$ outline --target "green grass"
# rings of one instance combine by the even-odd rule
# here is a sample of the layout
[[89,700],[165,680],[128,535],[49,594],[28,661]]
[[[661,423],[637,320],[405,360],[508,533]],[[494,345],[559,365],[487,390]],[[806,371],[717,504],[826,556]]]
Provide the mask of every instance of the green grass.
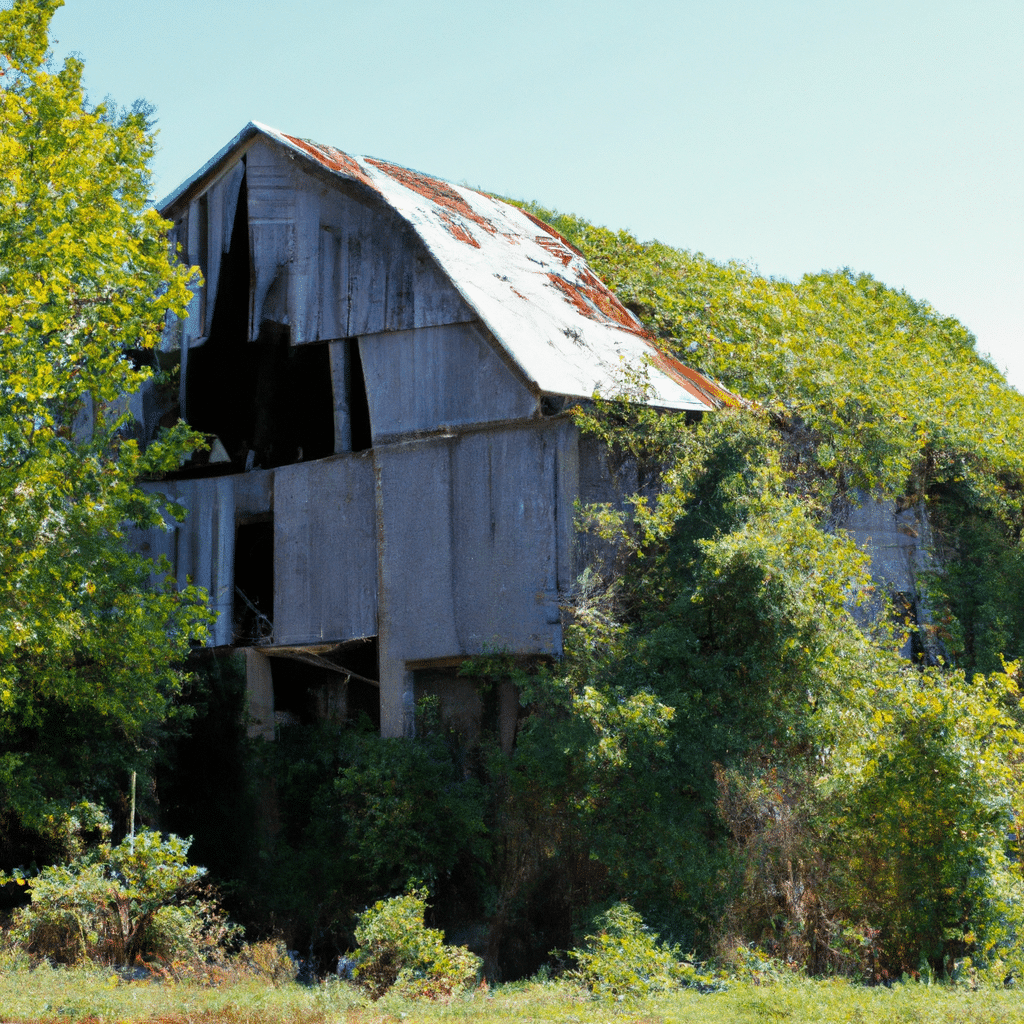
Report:
[[517,1021],[527,1024],[772,1024],[984,1024],[991,1022],[1024,1022],[1024,993],[996,989],[968,990],[918,984],[869,989],[840,981],[804,981],[758,986],[748,982],[732,984],[728,991],[707,995],[685,992],[640,1003],[598,1004],[576,989],[556,983],[518,983],[465,994],[448,1004],[412,1003],[386,997],[373,1004],[348,984],[335,982],[308,989],[289,983],[276,988],[264,981],[246,978],[215,987],[192,982],[122,981],[109,969],[93,967],[58,969],[6,964],[0,971],[0,1020],[7,1024],[90,1021],[99,1024],[336,1024],[431,1024]]

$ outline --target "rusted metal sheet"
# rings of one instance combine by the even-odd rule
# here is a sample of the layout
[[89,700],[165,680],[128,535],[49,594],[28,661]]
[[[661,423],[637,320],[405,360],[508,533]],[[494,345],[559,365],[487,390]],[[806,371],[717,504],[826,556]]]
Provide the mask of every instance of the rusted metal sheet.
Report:
[[485,329],[478,322],[416,329],[360,338],[359,346],[366,386],[374,444],[384,443],[406,434],[499,420],[527,419],[537,413],[537,399],[499,358]]

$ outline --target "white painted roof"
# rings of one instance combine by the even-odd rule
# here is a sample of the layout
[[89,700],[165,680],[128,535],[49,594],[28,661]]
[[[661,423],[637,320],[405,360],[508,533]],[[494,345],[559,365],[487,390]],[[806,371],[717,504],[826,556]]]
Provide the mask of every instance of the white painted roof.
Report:
[[583,257],[551,229],[509,204],[480,193],[373,158],[349,156],[336,149],[290,136],[254,121],[208,163],[159,205],[163,210],[256,134],[264,135],[335,174],[373,188],[415,231],[447,276],[528,379],[543,393],[589,397],[597,391],[608,396],[621,389],[623,368],[648,362],[651,389],[647,401],[654,406],[699,411],[737,402],[734,397],[711,380],[662,353],[640,323],[593,274]]

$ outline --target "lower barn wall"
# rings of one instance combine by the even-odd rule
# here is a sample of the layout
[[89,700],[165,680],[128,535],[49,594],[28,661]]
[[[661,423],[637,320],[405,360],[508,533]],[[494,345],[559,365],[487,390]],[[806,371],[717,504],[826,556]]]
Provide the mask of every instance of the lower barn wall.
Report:
[[169,554],[177,575],[208,589],[217,618],[210,645],[250,644],[234,630],[237,527],[252,520],[273,522],[273,642],[265,647],[315,647],[378,635],[381,725],[384,735],[407,735],[413,730],[415,691],[411,663],[500,651],[559,656],[562,646],[559,598],[574,582],[574,503],[579,493],[579,435],[571,421],[559,417],[379,446],[369,451],[246,474],[148,485],[185,506],[190,515],[168,535],[155,530],[139,537],[139,544]]
[[377,556],[373,464],[368,455],[332,458],[278,469],[275,476],[274,517],[274,644],[301,645],[374,636],[377,632]]
[[549,420],[374,448],[379,523],[380,663],[382,733],[407,736],[413,729],[414,684],[409,662],[498,651],[559,655],[563,649],[558,594],[570,583],[574,503],[578,485],[578,433],[567,420]]

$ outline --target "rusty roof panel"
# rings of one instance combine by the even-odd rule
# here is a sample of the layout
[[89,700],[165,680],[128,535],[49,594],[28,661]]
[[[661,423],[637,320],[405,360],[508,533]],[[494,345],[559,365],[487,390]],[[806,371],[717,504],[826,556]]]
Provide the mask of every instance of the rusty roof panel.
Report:
[[329,146],[325,146],[312,141],[284,135],[285,138],[311,156],[328,169],[355,178],[372,187],[372,183],[358,163],[352,158],[341,151]]
[[514,206],[491,196],[377,159],[350,156],[337,149],[287,135],[268,126],[251,123],[225,150],[160,205],[165,209],[257,132],[274,139],[294,154],[344,178],[371,188],[414,229],[431,255],[513,361],[540,392],[588,397],[596,392],[613,393],[621,384],[623,367],[646,361],[650,367],[651,405],[688,410],[706,410],[739,401],[713,381],[660,351],[651,335],[592,272],[582,255],[550,226]]

